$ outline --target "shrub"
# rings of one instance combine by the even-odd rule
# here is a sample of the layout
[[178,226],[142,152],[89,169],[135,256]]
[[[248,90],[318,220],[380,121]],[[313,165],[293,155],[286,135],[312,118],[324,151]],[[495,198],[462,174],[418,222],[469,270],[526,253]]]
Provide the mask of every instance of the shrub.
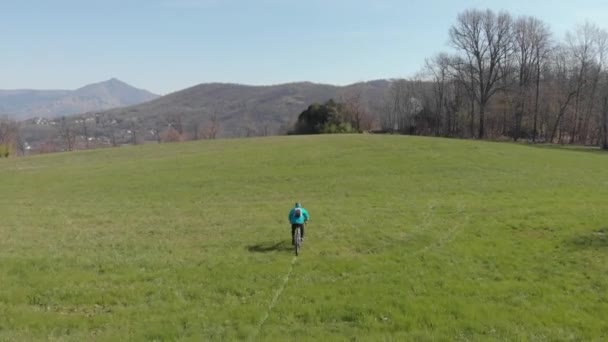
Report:
[[0,144],[0,158],[7,158],[11,155],[11,151],[12,149],[10,145],[6,144]]

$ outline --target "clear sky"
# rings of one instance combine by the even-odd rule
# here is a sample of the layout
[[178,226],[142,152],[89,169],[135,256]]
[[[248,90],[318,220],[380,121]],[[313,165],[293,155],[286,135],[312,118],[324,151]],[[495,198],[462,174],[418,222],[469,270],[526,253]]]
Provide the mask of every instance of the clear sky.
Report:
[[424,59],[440,51],[448,49],[448,31],[459,12],[469,8],[507,10],[514,15],[533,15],[549,24],[558,39],[567,31],[588,20],[608,29],[608,0],[580,0],[576,1],[548,0],[440,0],[104,0],[0,0],[0,89],[32,88],[37,89],[74,89],[83,85],[116,77],[133,85],[163,94],[206,82],[233,82],[247,84],[271,84],[300,81],[345,84],[374,79],[412,76],[422,66]]

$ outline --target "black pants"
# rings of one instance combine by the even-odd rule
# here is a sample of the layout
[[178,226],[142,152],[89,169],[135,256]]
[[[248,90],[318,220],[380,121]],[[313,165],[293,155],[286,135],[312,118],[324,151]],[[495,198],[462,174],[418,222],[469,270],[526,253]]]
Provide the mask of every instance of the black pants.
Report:
[[292,224],[292,245],[295,241],[294,240],[295,229],[298,227],[302,228],[301,229],[301,237],[304,238],[304,224]]

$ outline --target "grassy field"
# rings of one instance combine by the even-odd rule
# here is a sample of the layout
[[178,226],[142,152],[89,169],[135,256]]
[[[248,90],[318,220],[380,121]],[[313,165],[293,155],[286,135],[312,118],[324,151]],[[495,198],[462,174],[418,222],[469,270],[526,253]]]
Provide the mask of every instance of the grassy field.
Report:
[[[0,340],[112,341],[117,340],[270,340],[446,341],[469,340],[608,340],[608,154],[493,143],[396,136],[355,135],[351,136],[286,137],[143,146],[0,160]],[[286,214],[296,200],[300,200],[312,216],[301,257],[295,258],[290,248]]]

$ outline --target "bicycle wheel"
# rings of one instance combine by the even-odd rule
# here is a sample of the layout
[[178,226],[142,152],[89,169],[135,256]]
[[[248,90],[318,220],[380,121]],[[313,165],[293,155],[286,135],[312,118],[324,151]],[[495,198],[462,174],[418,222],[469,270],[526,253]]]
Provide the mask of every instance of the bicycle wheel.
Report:
[[297,227],[294,234],[294,242],[295,255],[298,256],[299,254],[300,249],[301,245],[301,228],[299,227]]

